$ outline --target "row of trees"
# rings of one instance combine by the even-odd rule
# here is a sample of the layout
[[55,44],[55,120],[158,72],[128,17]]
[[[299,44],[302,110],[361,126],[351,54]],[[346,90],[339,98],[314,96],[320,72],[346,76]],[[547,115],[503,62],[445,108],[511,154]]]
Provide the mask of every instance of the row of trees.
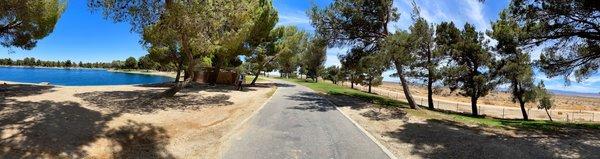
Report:
[[13,60],[10,58],[0,59],[0,65],[11,66],[29,66],[34,67],[32,66],[43,67],[72,67],[93,68],[111,68],[114,66],[109,63],[102,63],[98,62],[92,63],[85,63],[81,62],[77,63],[70,60],[62,61],[48,61],[32,58],[34,57],[27,57],[21,60]]
[[[341,79],[349,80],[352,84],[359,83],[369,85],[369,90],[381,77],[382,72],[388,69],[395,69],[404,93],[410,107],[416,109],[417,105],[411,95],[408,78],[426,83],[428,92],[428,107],[434,109],[433,90],[435,86],[444,86],[463,95],[471,98],[472,114],[478,116],[477,103],[479,98],[485,96],[499,85],[508,85],[513,97],[513,101],[519,103],[524,119],[529,119],[525,110],[525,103],[539,101],[548,107],[548,96],[542,84],[534,85],[533,66],[537,66],[550,77],[563,75],[567,78],[573,76],[580,80],[596,72],[600,60],[597,22],[599,13],[598,8],[586,7],[592,1],[571,1],[567,3],[555,3],[544,1],[513,1],[507,9],[501,12],[498,20],[492,23],[492,30],[485,33],[476,31],[473,25],[466,23],[462,29],[457,28],[453,22],[444,22],[431,26],[419,13],[419,9],[413,1],[412,25],[406,30],[388,31],[389,24],[398,20],[399,16],[392,0],[373,1],[351,0],[336,0],[331,5],[324,8],[313,7],[309,12],[312,24],[316,29],[317,35],[323,37],[331,47],[350,47],[349,53],[340,56],[342,68],[328,67],[326,78],[336,82]],[[539,61],[532,63],[528,51],[539,46],[545,47]],[[493,47],[485,35],[497,42]]]
[[[428,107],[434,108],[432,96],[434,86],[442,85],[471,98],[473,114],[477,115],[477,100],[501,84],[508,84],[515,100],[524,111],[524,103],[539,99],[533,81],[532,65],[537,66],[550,77],[563,76],[567,79],[574,76],[578,82],[597,72],[600,67],[600,34],[597,26],[599,9],[593,0],[573,1],[552,1],[514,0],[507,9],[500,14],[500,19],[492,24],[492,30],[486,33],[478,32],[470,23],[459,29],[451,21],[432,26],[420,16],[415,4],[412,26],[407,30],[389,31],[390,23],[397,21],[400,15],[393,6],[393,0],[366,1],[362,0],[336,0],[325,8],[313,7],[308,12],[316,33],[312,35],[293,27],[275,27],[278,17],[271,0],[244,0],[238,1],[218,0],[206,1],[144,0],[140,1],[88,0],[92,10],[100,10],[106,18],[118,22],[130,22],[133,31],[141,34],[144,47],[149,51],[148,57],[141,59],[143,67],[175,68],[178,72],[176,85],[164,92],[162,96],[172,96],[190,83],[195,75],[194,70],[206,66],[213,68],[212,82],[216,80],[220,68],[242,66],[241,57],[246,57],[244,68],[256,75],[264,71],[278,70],[288,77],[296,70],[316,81],[322,72],[332,73],[324,77],[334,81],[343,80],[375,86],[381,79],[381,72],[394,68],[410,107],[417,108],[408,86],[410,79],[422,80],[428,86]],[[4,7],[0,8],[0,24],[0,43],[5,47],[33,48],[38,40],[51,33],[56,22],[64,10],[65,2],[57,0],[26,0],[17,2],[1,1]],[[350,47],[347,54],[340,56],[342,67],[324,69],[323,64],[326,47]],[[542,47],[543,51],[539,60],[534,63],[529,59],[529,50]],[[489,46],[485,34],[498,42],[495,46]],[[183,70],[185,74],[183,82],[179,82],[179,74]],[[136,67],[131,61],[126,67]]]
[[326,43],[319,37],[290,26],[276,26],[278,19],[277,11],[273,6],[271,0],[253,0],[231,1],[224,0],[204,1],[145,0],[141,3],[131,3],[127,1],[97,0],[90,0],[89,6],[94,10],[99,10],[103,12],[106,18],[119,22],[130,22],[133,31],[141,34],[144,47],[149,51],[149,59],[156,62],[159,66],[172,65],[176,66],[177,72],[176,81],[179,81],[181,70],[185,74],[182,81],[163,93],[162,96],[171,96],[191,83],[195,76],[194,70],[209,68],[211,78],[209,82],[215,83],[220,69],[225,68],[239,68],[255,76],[251,85],[255,83],[258,75],[265,71],[278,70],[287,76],[300,67],[306,70],[306,74],[312,77],[316,80],[317,70],[322,67],[325,57]]
[[36,59],[32,57],[27,57],[21,60],[13,60],[9,58],[0,59],[0,65],[11,66],[18,66],[55,67],[66,67],[95,68],[102,68],[125,69],[143,69],[150,70],[173,71],[173,67],[166,66],[162,66],[146,55],[139,58],[139,60],[133,57],[130,57],[123,61],[119,60],[116,60],[109,63],[101,62],[88,62],[84,63],[80,61],[77,63],[70,60],[62,61],[48,61],[44,60]]

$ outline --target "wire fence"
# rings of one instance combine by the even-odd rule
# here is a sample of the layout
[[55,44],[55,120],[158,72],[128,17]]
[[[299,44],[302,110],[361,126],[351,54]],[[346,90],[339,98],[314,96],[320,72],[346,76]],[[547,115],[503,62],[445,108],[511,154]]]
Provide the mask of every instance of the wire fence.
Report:
[[[535,107],[525,108],[530,119],[545,120],[549,120],[549,116],[555,121],[578,122],[600,122],[600,112],[591,111],[573,110],[551,109],[547,112],[543,109],[539,109]],[[483,104],[478,104],[478,114],[483,115],[506,119],[523,119],[522,113],[520,108],[516,108],[504,106],[487,105]],[[472,111],[470,103],[455,102],[436,99],[434,97],[434,105],[436,109],[451,111],[461,113],[471,113]],[[372,87],[371,92],[384,96],[401,101],[406,101],[404,94],[400,92],[393,91]],[[423,106],[428,106],[426,97],[412,96],[417,104]],[[368,87],[359,85],[354,85],[354,89],[365,91],[368,91]],[[344,83],[343,86],[350,87],[349,83]]]

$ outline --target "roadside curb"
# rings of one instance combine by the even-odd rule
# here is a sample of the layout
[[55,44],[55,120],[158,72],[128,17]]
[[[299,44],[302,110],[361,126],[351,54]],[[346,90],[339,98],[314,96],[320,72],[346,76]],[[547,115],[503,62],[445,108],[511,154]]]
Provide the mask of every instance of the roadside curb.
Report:
[[388,149],[382,144],[372,135],[368,132],[361,126],[355,121],[350,118],[349,115],[348,115],[341,110],[340,109],[337,104],[334,103],[330,100],[325,97],[321,97],[330,103],[331,104],[335,106],[336,110],[337,110],[345,117],[350,121],[364,134],[370,139],[377,145],[378,145],[381,150],[390,158],[393,159],[399,159]]

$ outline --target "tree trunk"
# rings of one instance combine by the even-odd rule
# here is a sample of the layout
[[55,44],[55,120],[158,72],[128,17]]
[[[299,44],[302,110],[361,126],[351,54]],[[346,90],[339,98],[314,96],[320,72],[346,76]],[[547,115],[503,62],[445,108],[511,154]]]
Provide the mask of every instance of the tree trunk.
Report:
[[183,60],[180,59],[182,58],[178,59],[177,74],[176,73],[175,83],[179,82],[180,80],[181,72],[183,68]]
[[526,112],[525,106],[525,102],[524,102],[520,99],[519,98],[519,102],[521,110],[523,117],[524,120],[529,120],[528,117],[527,110]]
[[175,80],[175,83],[179,82],[180,80],[181,68],[178,68]]
[[351,88],[354,89],[354,78],[352,74],[350,77]]
[[195,79],[195,74],[193,71],[194,66],[195,68],[195,63],[193,57],[194,56],[190,53],[186,53],[186,54],[188,61],[188,67],[185,71],[187,76],[189,73],[189,78],[186,79],[182,82],[177,82],[175,85],[161,93],[158,97],[157,95],[158,98],[165,97],[172,97],[178,92],[189,85],[189,84],[193,82],[194,77]]
[[428,79],[427,87],[428,93],[428,105],[429,109],[434,109],[433,92],[433,87],[432,89],[434,76],[433,70],[434,68],[431,59],[432,58],[431,46],[429,42],[427,42],[427,61]]
[[189,77],[190,79],[189,75],[190,77],[190,73],[186,70],[184,70],[184,80],[188,79]]
[[471,96],[471,101],[472,111],[472,115],[476,116],[480,115],[478,113],[477,101],[479,99],[475,96]]
[[[434,109],[433,93],[433,89],[432,87],[433,83],[432,79],[432,75],[429,75],[428,80],[428,84],[427,88],[428,94],[428,105],[429,109]],[[429,71],[429,74],[433,73],[431,72],[433,71]]]
[[216,85],[218,80],[218,76],[220,71],[220,65],[218,65],[214,67],[211,73],[211,82],[209,82],[213,85]]
[[403,67],[396,62],[395,62],[397,73],[397,74],[400,79],[401,85],[403,89],[404,94],[410,107],[410,108],[414,109],[418,109],[418,108],[411,94],[409,89],[408,82],[405,78],[404,74],[403,73]]
[[262,68],[259,68],[259,69],[255,74],[255,76],[250,84],[250,85],[254,86],[260,74],[260,70]]
[[370,78],[368,85],[368,93],[371,93],[372,80]]
[[546,112],[548,116],[550,121],[554,121],[553,120],[551,116],[548,111],[548,109],[545,109]]

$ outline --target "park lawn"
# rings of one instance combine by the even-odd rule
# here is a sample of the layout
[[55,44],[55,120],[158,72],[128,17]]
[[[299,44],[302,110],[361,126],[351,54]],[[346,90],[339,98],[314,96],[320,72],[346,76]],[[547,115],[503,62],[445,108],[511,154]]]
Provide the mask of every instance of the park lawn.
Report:
[[528,121],[516,119],[500,119],[488,117],[477,117],[465,114],[443,111],[424,109],[415,110],[410,108],[409,110],[406,102],[396,100],[375,94],[373,94],[350,88],[343,86],[333,84],[328,82],[320,81],[316,83],[309,80],[299,79],[295,79],[277,78],[284,80],[300,84],[316,91],[333,95],[343,95],[361,99],[362,100],[372,103],[379,107],[390,108],[396,107],[405,108],[404,111],[405,111],[413,116],[430,119],[444,119],[466,124],[471,124],[492,127],[506,127],[522,129],[551,130],[556,130],[564,128],[589,129],[600,130],[600,124],[596,123],[582,123],[554,122],[543,120],[528,120]]
[[302,79],[297,79],[293,78],[289,79],[285,78],[278,78],[280,79],[300,84],[314,90],[322,93],[326,93],[332,95],[342,95],[349,96],[373,103],[377,104],[383,107],[403,107],[407,106],[407,103],[378,95],[357,90],[334,84],[321,81],[317,83],[309,81]]

